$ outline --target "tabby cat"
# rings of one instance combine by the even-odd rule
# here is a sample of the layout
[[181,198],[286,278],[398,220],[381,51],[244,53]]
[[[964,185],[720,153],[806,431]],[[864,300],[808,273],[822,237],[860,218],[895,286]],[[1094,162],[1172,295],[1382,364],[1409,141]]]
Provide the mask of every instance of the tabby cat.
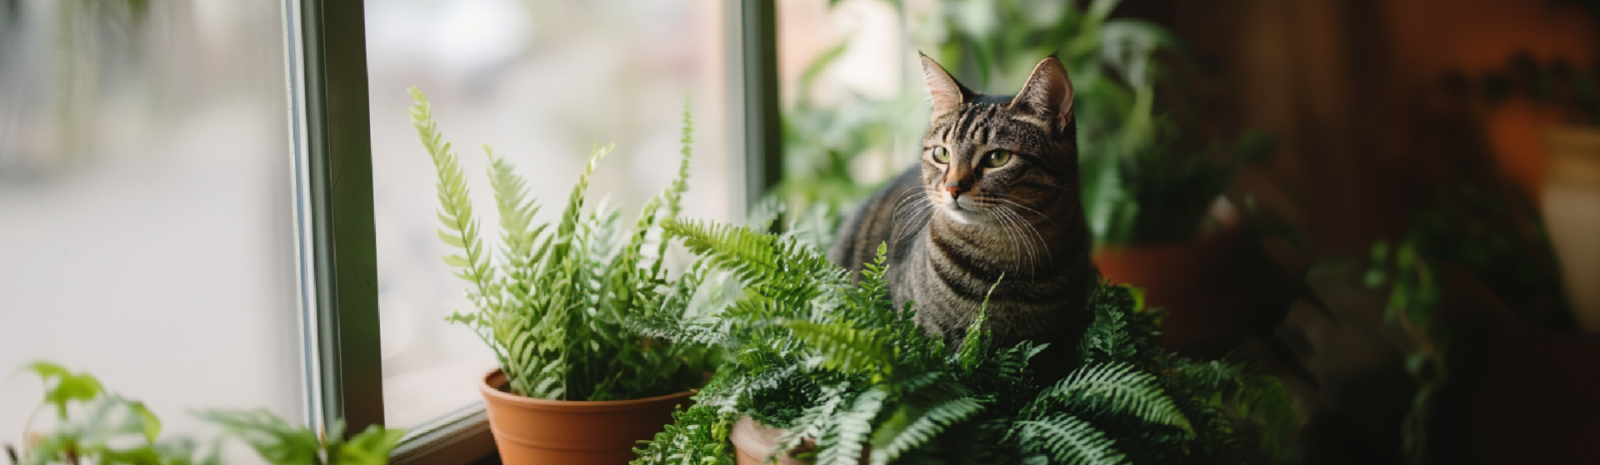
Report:
[[960,341],[992,285],[999,281],[988,304],[989,324],[996,343],[1009,345],[1024,339],[1050,343],[1058,349],[1074,346],[1091,315],[1084,305],[1099,276],[1089,259],[1090,241],[1079,197],[1076,130],[1073,114],[1073,87],[1062,64],[1053,55],[1039,63],[1016,96],[984,95],[965,88],[930,57],[920,58],[932,99],[931,127],[923,140],[922,161],[879,190],[841,226],[829,260],[850,269],[855,277],[882,243],[888,242],[889,293],[897,309],[914,300],[918,325],[954,344]]

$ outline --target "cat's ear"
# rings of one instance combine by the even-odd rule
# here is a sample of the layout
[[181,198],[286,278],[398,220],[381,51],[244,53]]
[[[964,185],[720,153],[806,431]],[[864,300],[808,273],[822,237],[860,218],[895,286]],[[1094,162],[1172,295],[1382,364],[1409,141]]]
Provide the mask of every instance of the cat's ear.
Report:
[[961,85],[941,66],[930,58],[919,52],[921,64],[931,96],[933,108],[932,118],[937,119],[941,116],[955,111],[965,102],[970,101],[976,97],[975,93]]
[[1022,110],[1049,117],[1055,129],[1062,130],[1072,120],[1073,110],[1074,89],[1065,69],[1053,53],[1037,65],[1029,77],[1024,87],[1007,106],[1008,110]]

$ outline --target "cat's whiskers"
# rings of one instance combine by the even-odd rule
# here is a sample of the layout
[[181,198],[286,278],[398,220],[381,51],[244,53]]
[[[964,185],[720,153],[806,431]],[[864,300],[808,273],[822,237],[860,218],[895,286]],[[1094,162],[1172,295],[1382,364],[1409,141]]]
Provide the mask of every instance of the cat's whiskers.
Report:
[[[1029,270],[1029,277],[1031,278],[1036,275],[1036,262],[1031,245],[1027,242],[1030,238],[1022,237],[1022,231],[1014,224],[1014,220],[1007,215],[1008,211],[1001,208],[991,208],[986,210],[1002,225],[1002,230],[1007,236],[1012,246],[1011,256],[1021,260],[1026,252],[1026,264]],[[1017,267],[1019,272],[1021,267]]]
[[910,192],[919,187],[920,186],[913,186],[902,190],[902,194],[896,194],[901,196],[901,198],[896,204],[896,211],[898,211],[900,207],[905,206],[907,201],[919,199],[927,200],[927,194],[931,191],[925,186],[921,186],[921,192]]
[[1054,220],[1040,212],[1016,202],[1010,200],[1003,197],[994,197],[995,199],[1028,211],[1033,213],[1046,220],[1054,224]]
[[927,221],[937,207],[930,202],[920,206],[919,208],[913,211],[906,216],[907,221],[900,222],[896,222],[891,236],[894,242],[896,243],[922,230]]
[[[897,243],[905,238],[910,234],[921,230],[920,224],[930,217],[933,210],[936,206],[929,197],[933,190],[921,185],[921,191],[902,194],[906,197],[898,202],[892,217],[898,219],[902,218],[909,221],[896,221],[891,232],[891,242]],[[904,189],[909,192],[916,187]],[[915,195],[919,193],[923,195]]]
[[[1026,220],[1021,214],[1006,208],[1006,211],[1015,217],[1019,222],[1023,223],[1032,234],[1031,240],[1037,240],[1038,244],[1044,249],[1046,259],[1053,261],[1053,254],[1049,251],[1048,243],[1032,222]],[[1052,219],[1038,211],[1001,197],[996,197],[996,199],[1016,207],[1024,209],[1037,215],[1053,224],[1056,223]]]
[[[998,208],[1011,218],[1014,223],[1022,223],[1021,226],[1027,227],[1026,231],[1021,231],[1027,238],[1027,243],[1029,246],[1029,251],[1030,261],[1037,263],[1038,259],[1038,250],[1033,247],[1035,240],[1040,248],[1043,248],[1047,260],[1053,260],[1047,243],[1042,236],[1032,224],[1027,222],[1021,215],[1005,206],[999,206]],[[1026,235],[1031,232],[1031,236]]]

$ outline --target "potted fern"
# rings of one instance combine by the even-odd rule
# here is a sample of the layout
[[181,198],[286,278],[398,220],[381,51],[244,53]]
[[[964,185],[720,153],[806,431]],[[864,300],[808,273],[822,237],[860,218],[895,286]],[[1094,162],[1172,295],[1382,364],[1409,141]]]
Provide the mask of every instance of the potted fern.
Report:
[[448,321],[468,326],[495,351],[500,368],[487,375],[480,386],[502,460],[506,463],[618,464],[633,459],[632,446],[670,423],[673,406],[687,403],[691,389],[705,380],[705,348],[668,341],[636,331],[630,321],[643,318],[673,318],[681,316],[695,287],[692,281],[669,281],[663,263],[666,242],[655,239],[661,222],[677,216],[687,180],[692,124],[686,107],[682,159],[677,176],[664,192],[650,200],[632,226],[625,226],[614,208],[584,212],[585,193],[591,174],[611,148],[595,148],[556,224],[533,224],[539,208],[510,164],[485,147],[500,226],[500,248],[485,247],[458,159],[436,129],[425,95],[414,87],[413,123],[438,172],[440,238],[461,252],[443,258],[468,285],[466,293],[475,311],[454,313]]
[[680,340],[725,346],[732,355],[697,396],[694,406],[676,412],[676,421],[641,450],[636,464],[696,463],[717,464],[809,461],[821,465],[908,463],[1207,463],[1278,462],[1290,458],[1282,444],[1296,423],[1285,392],[1274,378],[1252,373],[1243,363],[1177,358],[1161,348],[1156,314],[1143,310],[1131,288],[1102,285],[1088,308],[1095,318],[1070,358],[1048,361],[1073,367],[1063,379],[1036,379],[1029,366],[1044,348],[1027,341],[1008,347],[992,347],[981,309],[961,345],[951,348],[913,323],[914,305],[896,311],[885,295],[883,246],[858,285],[850,284],[844,271],[792,237],[763,234],[739,227],[670,221],[665,228],[712,267],[729,271],[741,286],[739,297],[718,313],[675,321],[657,321],[657,332]]

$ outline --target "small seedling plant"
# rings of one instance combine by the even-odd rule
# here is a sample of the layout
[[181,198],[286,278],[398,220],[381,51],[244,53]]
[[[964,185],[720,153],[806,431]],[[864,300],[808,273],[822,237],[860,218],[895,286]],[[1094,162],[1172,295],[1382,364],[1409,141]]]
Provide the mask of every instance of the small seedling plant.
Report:
[[98,379],[87,373],[73,372],[60,365],[47,362],[35,362],[24,368],[40,377],[45,387],[42,415],[56,415],[56,424],[46,431],[32,432],[23,451],[7,445],[7,453],[13,465],[86,464],[111,465],[221,465],[224,441],[230,438],[243,441],[266,463],[273,465],[382,465],[388,463],[390,452],[406,433],[403,429],[386,429],[376,424],[346,439],[343,421],[335,421],[324,434],[293,425],[267,411],[203,410],[194,415],[222,428],[226,435],[204,442],[189,438],[161,437],[162,423],[144,404],[105,389]]

